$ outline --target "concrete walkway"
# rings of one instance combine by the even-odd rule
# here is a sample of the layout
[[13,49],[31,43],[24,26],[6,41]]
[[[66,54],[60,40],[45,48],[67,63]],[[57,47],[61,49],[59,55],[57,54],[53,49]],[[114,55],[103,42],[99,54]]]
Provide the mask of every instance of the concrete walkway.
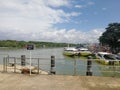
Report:
[[120,90],[120,78],[106,77],[97,77],[91,76],[93,77],[81,76],[71,76],[55,75],[30,75],[32,76],[28,75],[21,74],[5,73],[0,73],[0,90]]

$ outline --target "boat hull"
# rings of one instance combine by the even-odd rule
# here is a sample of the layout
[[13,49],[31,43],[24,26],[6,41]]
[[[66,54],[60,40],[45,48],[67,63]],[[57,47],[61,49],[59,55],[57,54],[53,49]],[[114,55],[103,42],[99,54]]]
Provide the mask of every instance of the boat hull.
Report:
[[82,52],[81,51],[79,55],[82,56],[86,57],[92,55],[91,53]]
[[97,62],[104,65],[120,65],[119,61],[106,61],[102,59],[96,59]]
[[70,56],[75,56],[75,53],[68,52],[64,52],[63,55]]

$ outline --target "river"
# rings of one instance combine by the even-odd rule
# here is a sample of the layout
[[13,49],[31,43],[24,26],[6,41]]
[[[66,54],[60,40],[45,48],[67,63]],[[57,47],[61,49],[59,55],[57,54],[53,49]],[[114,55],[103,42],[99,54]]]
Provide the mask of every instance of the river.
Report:
[[[48,58],[48,59],[44,61],[45,60],[41,60],[40,63],[41,64],[40,67],[45,70],[48,70],[49,72],[50,66],[50,58],[52,55],[55,56],[55,68],[56,74],[65,75],[86,75],[86,71],[87,65],[86,67],[87,63],[87,59],[82,59],[79,57],[71,58],[73,57],[68,57],[63,55],[63,48],[41,48],[39,49],[31,50],[31,57],[34,58]],[[3,48],[5,49],[0,49],[0,62],[2,65],[3,61],[3,57],[10,55],[8,56],[12,57],[21,57],[21,55],[26,55],[26,57],[30,57],[30,51],[25,49],[7,49]],[[91,63],[93,64],[92,69],[94,75],[96,76],[100,76],[102,75],[96,62]],[[33,63],[36,61],[32,60],[32,64]]]

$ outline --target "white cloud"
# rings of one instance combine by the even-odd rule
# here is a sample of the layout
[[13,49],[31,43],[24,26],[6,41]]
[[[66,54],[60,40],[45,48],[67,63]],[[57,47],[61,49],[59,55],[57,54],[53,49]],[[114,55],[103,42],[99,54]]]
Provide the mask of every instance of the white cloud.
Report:
[[[75,29],[69,29],[71,30],[65,29],[59,29],[61,30],[55,29],[54,24],[61,23],[69,22],[72,16],[73,17],[78,16],[83,13],[79,12],[72,12],[74,11],[68,12],[70,13],[64,11],[63,9],[59,8],[58,7],[65,6],[63,7],[68,7],[71,5],[70,0],[3,0],[1,1],[0,2],[0,37],[1,41],[3,39],[30,40],[44,41],[59,42],[70,42],[75,43],[91,42],[97,42],[97,39],[101,32],[100,30],[95,30],[87,32],[82,32]],[[76,6],[77,8],[79,7],[80,9],[80,6]],[[57,10],[56,8],[57,7]]]
[[103,32],[105,30],[101,29],[96,29],[86,32],[79,31],[74,29],[68,30],[64,29],[58,30],[54,29],[53,31],[53,29],[48,31],[42,31],[42,30],[36,33],[35,32],[31,33],[33,32],[26,33],[18,30],[13,30],[13,32],[9,31],[4,28],[1,32],[0,30],[0,33],[4,34],[5,39],[10,39],[25,40],[31,40],[42,41],[46,41],[59,42],[63,42],[78,43],[87,43],[87,42],[91,43],[98,42],[99,35],[100,36]]
[[49,6],[55,7],[66,6],[70,6],[70,2],[69,1],[71,0],[44,0],[46,4],[51,5]]
[[[7,0],[3,0],[0,5],[0,8],[4,11],[2,12],[1,10],[0,15],[0,21],[1,21],[0,23],[2,27],[6,27],[6,25],[10,28],[16,28],[16,27],[20,29],[24,29],[26,30],[31,28],[31,29],[36,27],[36,28],[40,30],[41,29],[45,29],[45,30],[53,26],[53,24],[65,22],[67,21],[67,22],[69,21],[71,16],[77,16],[81,13],[74,12],[68,13],[65,12],[61,9],[56,9],[58,10],[48,7],[50,6],[46,6],[46,3],[51,3],[51,0],[23,0],[25,1],[21,0],[22,1],[18,0],[10,0],[12,1]],[[68,0],[52,0],[53,4],[52,2],[53,6],[54,4],[58,6],[65,5],[69,5]],[[55,4],[57,3],[61,4],[59,5]]]
[[76,8],[83,8],[85,6],[79,5],[75,5]]
[[107,8],[102,8],[103,11],[107,10]]
[[[53,9],[48,6],[46,6],[46,3],[51,3],[51,0],[23,0],[25,1],[21,0],[10,0],[12,1],[7,0],[3,0],[2,2],[1,0],[0,6],[0,10],[3,10],[1,11],[0,12],[0,26],[3,27],[13,28],[14,29],[18,28],[24,30],[30,30],[28,31],[35,29],[34,31],[37,31],[42,29],[43,30],[49,29],[49,28],[53,26],[53,24],[60,23],[68,21],[71,16],[76,16],[78,15],[77,12],[73,12],[69,13],[64,12],[62,9],[56,9],[58,10]],[[53,6],[54,4],[58,6],[64,5],[68,5],[68,4],[67,0],[57,0],[58,1],[54,0],[52,0],[53,4],[52,2]],[[60,5],[56,4],[56,3],[60,3],[58,4]]]

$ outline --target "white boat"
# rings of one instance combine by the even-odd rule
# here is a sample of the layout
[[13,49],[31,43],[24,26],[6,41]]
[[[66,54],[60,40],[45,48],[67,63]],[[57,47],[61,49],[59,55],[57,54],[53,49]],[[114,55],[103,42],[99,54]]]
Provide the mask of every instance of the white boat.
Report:
[[119,63],[118,59],[116,59],[115,55],[110,53],[104,52],[98,52],[96,55],[97,58],[96,61],[102,64],[107,65],[112,65],[114,62],[115,65],[119,65]]
[[79,55],[82,56],[88,56],[92,54],[87,48],[80,48],[78,49],[79,51]]
[[78,54],[79,52],[77,51],[79,50],[74,47],[67,47],[65,48],[64,49],[64,50],[63,54],[67,56],[74,56]]

